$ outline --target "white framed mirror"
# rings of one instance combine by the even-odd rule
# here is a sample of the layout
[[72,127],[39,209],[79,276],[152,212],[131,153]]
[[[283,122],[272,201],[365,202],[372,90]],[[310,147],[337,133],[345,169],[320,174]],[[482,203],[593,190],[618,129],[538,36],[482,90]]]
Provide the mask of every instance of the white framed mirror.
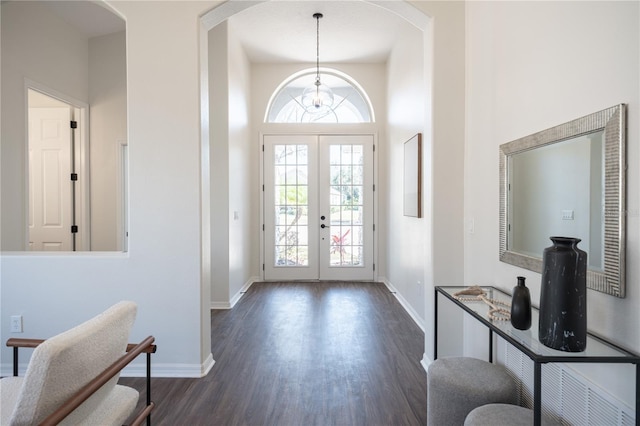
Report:
[[621,104],[504,144],[500,146],[500,243],[499,256],[501,261],[537,272],[542,272],[542,251],[551,244],[549,237],[554,236],[576,237],[581,239],[579,246],[588,253],[587,287],[618,297],[625,297],[626,172],[626,106]]

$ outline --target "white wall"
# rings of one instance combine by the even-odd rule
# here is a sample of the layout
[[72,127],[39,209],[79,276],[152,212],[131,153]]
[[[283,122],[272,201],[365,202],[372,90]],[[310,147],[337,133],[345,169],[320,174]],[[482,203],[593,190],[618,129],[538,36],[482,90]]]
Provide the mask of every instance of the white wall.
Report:
[[119,222],[121,205],[118,190],[118,141],[126,141],[126,36],[124,32],[91,38],[70,26],[46,7],[36,2],[11,2],[2,5],[2,121],[2,174],[3,178],[2,250],[22,250],[26,248],[26,172],[25,77],[39,86],[53,91],[52,95],[61,95],[90,106],[90,177],[78,169],[80,180],[91,184],[91,240],[93,250],[106,251],[121,249]]
[[[640,352],[640,306],[639,219],[640,183],[639,150],[640,36],[639,27],[640,11],[638,2],[468,2],[466,19],[466,79],[465,210],[466,220],[475,220],[475,234],[465,233],[465,283],[492,284],[510,291],[519,275],[526,276],[534,302],[539,300],[540,275],[498,261],[498,199],[498,148],[501,144],[621,103],[628,103],[627,170],[627,298],[621,299],[593,291],[588,291],[588,328],[636,352]],[[591,366],[586,374],[632,406],[634,376],[632,367]]]
[[259,244],[259,234],[252,233],[252,212],[259,207],[259,197],[251,196],[255,190],[255,180],[257,176],[257,169],[251,165],[251,152],[256,149],[255,140],[251,138],[249,110],[252,100],[250,86],[250,63],[240,43],[232,25],[229,25],[229,100],[229,168],[230,172],[229,189],[229,234],[229,291],[232,301],[240,296],[239,293],[248,282],[259,274],[252,274],[255,264],[251,263],[252,244]]
[[257,268],[252,259],[252,246],[259,243],[259,234],[252,232],[252,206],[258,204],[251,196],[254,190],[254,179],[255,171],[250,165],[253,145],[249,130],[249,109],[251,93],[249,82],[250,63],[229,22],[224,21],[209,31],[209,67],[208,71],[210,94],[210,142],[212,235],[211,261],[212,265],[211,296],[211,308],[231,308],[240,296],[240,292],[252,279],[252,268]]
[[[386,279],[398,291],[398,296],[424,325],[425,316],[425,284],[424,280],[427,239],[423,231],[424,223],[431,221],[432,215],[424,214],[422,218],[405,217],[403,211],[404,143],[417,133],[423,133],[423,139],[430,139],[430,135],[425,134],[425,111],[428,100],[425,95],[423,30],[408,25],[403,32],[396,34],[397,41],[387,63],[387,97],[388,107],[387,140],[381,146],[379,151],[381,168],[386,169],[386,180],[381,187],[381,197],[384,201],[385,221],[381,229],[385,232],[386,248]],[[422,200],[421,207],[430,201]],[[431,141],[424,140],[425,145]]]
[[[464,78],[465,57],[464,53],[465,27],[464,2],[438,2],[411,2],[415,7],[431,18],[424,33],[425,87],[426,97],[423,183],[425,203],[423,207],[427,220],[423,221],[424,238],[427,243],[424,254],[425,310],[425,351],[423,362],[427,366],[434,358],[434,285],[461,285],[463,281],[463,196],[465,115],[464,106],[465,83]],[[454,330],[460,324],[449,324]]]
[[252,258],[253,245],[258,245],[260,235],[254,232],[253,213],[258,204],[256,199],[255,169],[251,164],[252,149],[256,149],[249,131],[250,81],[250,64],[238,39],[228,21],[224,21],[208,32],[210,107],[210,143],[212,235],[211,261],[212,265],[211,308],[230,308],[240,296],[240,291],[249,284],[257,267]]
[[[27,253],[3,254],[1,260],[1,340],[5,341],[10,337],[48,337],[96,314],[117,301],[127,299],[138,302],[139,310],[130,340],[140,340],[148,334],[155,335],[159,350],[153,357],[153,375],[201,376],[212,365],[210,331],[210,283],[200,281],[207,274],[201,248],[201,152],[199,17],[215,4],[206,2],[118,2],[112,4],[127,21],[128,136],[130,160],[129,253],[86,253],[66,256]],[[22,335],[9,334],[8,316],[23,314],[25,331]],[[0,354],[4,374],[8,373],[12,353],[4,346]],[[7,122],[2,116],[2,145],[5,141],[4,127]],[[142,360],[135,365],[144,373]],[[3,186],[6,177],[3,164]]]
[[90,164],[95,167],[90,167],[91,201],[91,251],[111,251],[122,250],[121,231],[119,220],[122,205],[121,201],[120,178],[121,144],[127,143],[127,133],[126,62],[126,31],[89,39],[89,93],[90,115]]
[[209,104],[210,140],[211,200],[211,260],[212,268],[211,291],[211,302],[224,304],[230,301],[229,284],[229,231],[230,215],[229,192],[230,188],[229,163],[229,102],[228,27],[227,23],[223,22],[208,32],[209,62]]
[[89,100],[88,86],[89,82],[88,67],[89,45],[86,37],[49,12],[47,8],[35,2],[10,2],[2,4],[1,28],[2,32],[2,97],[1,162],[2,192],[2,250],[23,250],[27,245],[27,186],[25,169],[27,165],[26,132],[26,103],[25,78],[85,103]]

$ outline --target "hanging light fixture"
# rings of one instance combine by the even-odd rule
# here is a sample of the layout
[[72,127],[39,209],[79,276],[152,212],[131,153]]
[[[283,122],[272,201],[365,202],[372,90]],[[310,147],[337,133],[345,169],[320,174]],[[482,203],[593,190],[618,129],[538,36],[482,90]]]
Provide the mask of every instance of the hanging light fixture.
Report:
[[319,19],[323,17],[323,13],[316,13],[312,16],[317,20],[316,67],[316,78],[313,85],[305,89],[302,95],[302,104],[306,111],[313,114],[324,113],[329,111],[334,102],[334,97],[331,89],[327,86],[321,83],[319,67]]

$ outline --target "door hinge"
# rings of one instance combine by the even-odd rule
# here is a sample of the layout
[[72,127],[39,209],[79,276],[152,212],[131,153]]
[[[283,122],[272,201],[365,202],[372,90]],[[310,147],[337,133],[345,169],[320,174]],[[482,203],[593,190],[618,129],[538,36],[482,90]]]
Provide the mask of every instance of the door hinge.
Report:
[[71,173],[71,181],[77,181],[78,179],[78,174],[76,173]]
[[70,121],[70,128],[75,129],[77,128],[77,121]]
[[374,153],[376,149],[376,145],[374,143],[373,147],[373,151]]
[[264,153],[265,148],[264,150],[264,143],[262,146],[262,150]]
[[375,271],[375,269],[376,265],[374,263],[373,265],[373,271]]
[[262,188],[263,193],[265,190],[265,186],[263,183]]
[[262,230],[265,231],[265,226],[264,223],[262,226]]
[[373,226],[373,230],[375,233],[376,228],[374,223]]
[[374,183],[373,185],[373,191],[375,192],[376,191],[376,187]]
[[76,225],[72,225],[71,228],[71,233],[78,233],[78,226]]
[[263,262],[262,267],[263,272],[265,269],[265,265]]

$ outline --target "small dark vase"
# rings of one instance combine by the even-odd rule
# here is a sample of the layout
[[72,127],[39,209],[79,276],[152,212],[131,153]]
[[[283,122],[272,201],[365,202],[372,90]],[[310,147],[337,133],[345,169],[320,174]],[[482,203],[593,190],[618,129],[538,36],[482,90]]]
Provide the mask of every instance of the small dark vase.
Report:
[[543,250],[543,266],[541,286],[539,328],[539,341],[550,348],[571,352],[580,352],[585,350],[587,334],[587,299],[586,286],[587,254],[576,246],[581,240],[577,238],[557,237],[551,237],[553,245]]
[[529,289],[525,285],[525,277],[517,277],[517,284],[513,289],[510,320],[514,327],[521,330],[528,330],[531,326],[532,319],[531,318],[531,301]]

